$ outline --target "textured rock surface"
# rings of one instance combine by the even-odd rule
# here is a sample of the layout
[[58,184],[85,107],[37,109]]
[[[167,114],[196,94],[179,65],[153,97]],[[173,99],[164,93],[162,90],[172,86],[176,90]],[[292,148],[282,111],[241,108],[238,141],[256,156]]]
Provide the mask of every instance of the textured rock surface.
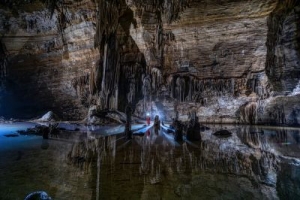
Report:
[[[118,109],[123,111],[128,101],[136,105],[136,114],[144,117],[146,112],[151,111],[153,115],[158,113],[169,120],[178,113],[180,119],[186,120],[192,112],[196,112],[201,121],[235,123],[278,123],[299,124],[297,96],[300,90],[299,73],[299,17],[300,11],[299,2],[293,0],[287,1],[267,0],[263,2],[259,0],[248,1],[218,0],[206,1],[188,0],[140,1],[142,0],[114,1],[99,0],[95,2],[86,0],[77,2],[65,1],[61,4],[57,3],[58,7],[50,18],[51,12],[42,3],[34,3],[36,10],[28,12],[25,8],[16,17],[12,10],[5,7],[1,8],[0,17],[3,22],[0,26],[1,38],[0,54],[1,74],[2,80],[0,90],[0,106],[4,116],[43,112],[50,109],[66,119],[81,119],[85,117],[89,107],[95,106],[99,109]],[[271,117],[270,112],[280,115]]]
[[0,28],[2,37],[1,40],[5,45],[9,62],[6,79],[6,94],[3,96],[4,100],[1,105],[1,110],[6,116],[23,117],[33,117],[44,112],[49,109],[65,117],[79,118],[87,112],[76,96],[80,92],[74,83],[74,79],[86,76],[96,60],[99,53],[94,48],[94,38],[95,31],[93,23],[94,16],[88,14],[95,14],[95,7],[90,3],[86,3],[84,8],[80,8],[75,12],[69,11],[70,18],[68,26],[61,33],[62,25],[59,21],[61,13],[56,11],[51,18],[50,12],[42,6],[41,8],[37,4],[27,6],[36,7],[42,9],[31,12],[20,12],[18,16],[11,16],[11,11],[2,9],[1,14],[2,23]]

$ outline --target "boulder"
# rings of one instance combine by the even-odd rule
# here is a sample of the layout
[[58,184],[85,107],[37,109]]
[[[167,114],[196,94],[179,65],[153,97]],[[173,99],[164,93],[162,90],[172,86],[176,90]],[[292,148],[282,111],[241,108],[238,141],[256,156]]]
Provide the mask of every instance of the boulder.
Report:
[[43,122],[49,122],[58,121],[60,120],[58,116],[54,113],[51,111],[49,111],[40,118],[34,121]]

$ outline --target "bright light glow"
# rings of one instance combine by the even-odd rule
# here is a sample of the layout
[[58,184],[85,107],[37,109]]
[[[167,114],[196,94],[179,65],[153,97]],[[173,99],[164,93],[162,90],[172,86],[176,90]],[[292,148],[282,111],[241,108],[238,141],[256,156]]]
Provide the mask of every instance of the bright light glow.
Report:
[[145,114],[148,116],[150,116],[150,113],[148,112]]

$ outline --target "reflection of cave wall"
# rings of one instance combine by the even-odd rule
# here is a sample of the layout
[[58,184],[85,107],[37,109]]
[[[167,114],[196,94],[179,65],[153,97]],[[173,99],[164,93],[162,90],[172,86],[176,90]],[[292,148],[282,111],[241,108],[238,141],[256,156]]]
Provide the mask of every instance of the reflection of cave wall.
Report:
[[[203,189],[200,187],[205,179],[209,185],[212,180],[218,179],[220,182],[214,184],[207,189],[212,190],[221,190],[225,193],[229,192],[224,189],[222,180],[227,179],[239,183],[240,189],[256,197],[262,195],[262,196],[269,195],[269,199],[277,195],[273,192],[276,182],[276,175],[278,168],[278,158],[271,152],[271,148],[266,148],[268,141],[261,138],[257,135],[253,135],[254,138],[242,139],[248,142],[252,141],[255,146],[244,147],[240,149],[236,148],[237,143],[231,144],[228,142],[219,142],[215,140],[207,140],[203,142],[192,145],[185,143],[176,148],[161,135],[146,137],[135,137],[133,141],[129,142],[114,136],[87,141],[75,144],[69,154],[71,160],[78,158],[84,159],[83,166],[83,170],[89,165],[89,173],[92,172],[91,180],[91,184],[100,184],[100,197],[105,198],[117,198],[124,194],[128,197],[137,198],[141,195],[145,198],[149,198],[153,195],[165,198],[173,198],[177,195],[184,197],[193,197],[192,191],[196,194]],[[256,189],[249,189],[248,186],[254,184]],[[101,165],[97,164],[97,159],[101,161]],[[122,194],[114,192],[118,190],[122,191]],[[209,174],[213,173],[213,179]],[[100,172],[100,176],[96,175]],[[114,191],[110,190],[114,187]]]
[[300,178],[299,180],[300,171],[299,167],[295,166],[295,165],[290,163],[290,164],[285,163],[280,166],[281,168],[281,173],[278,174],[278,180],[279,180],[277,184],[278,195],[280,199],[296,199],[294,198],[300,196]]

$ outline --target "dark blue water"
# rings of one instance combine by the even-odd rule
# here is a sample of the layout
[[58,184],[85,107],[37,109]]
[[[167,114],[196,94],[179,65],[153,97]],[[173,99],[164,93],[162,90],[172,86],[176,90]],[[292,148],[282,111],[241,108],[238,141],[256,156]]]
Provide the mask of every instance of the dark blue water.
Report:
[[[35,126],[29,123],[0,124],[0,199],[22,199],[31,192],[39,190],[46,191],[54,199],[190,199],[299,199],[300,193],[300,129],[294,128],[221,125],[207,125],[210,129],[201,132],[202,141],[189,141],[177,142],[173,140],[173,135],[161,130],[157,135],[153,130],[142,129],[143,125],[136,125],[135,128],[141,130],[128,142],[121,132],[122,126],[108,127],[80,127],[78,131],[74,131],[78,125],[63,126],[71,131],[63,131],[57,136],[44,141],[41,136],[17,134],[16,130],[24,129]],[[212,134],[223,128],[233,133],[231,137],[217,137]],[[139,134],[144,130],[146,134]]]
[[34,123],[20,122],[16,122],[12,123],[8,122],[6,123],[2,122],[1,124],[0,122],[0,151],[12,150],[29,147],[37,143],[40,143],[42,137],[38,137],[33,135],[30,136],[26,135],[21,135],[17,133],[17,130],[26,130],[27,128],[31,128],[35,126],[35,124]]

